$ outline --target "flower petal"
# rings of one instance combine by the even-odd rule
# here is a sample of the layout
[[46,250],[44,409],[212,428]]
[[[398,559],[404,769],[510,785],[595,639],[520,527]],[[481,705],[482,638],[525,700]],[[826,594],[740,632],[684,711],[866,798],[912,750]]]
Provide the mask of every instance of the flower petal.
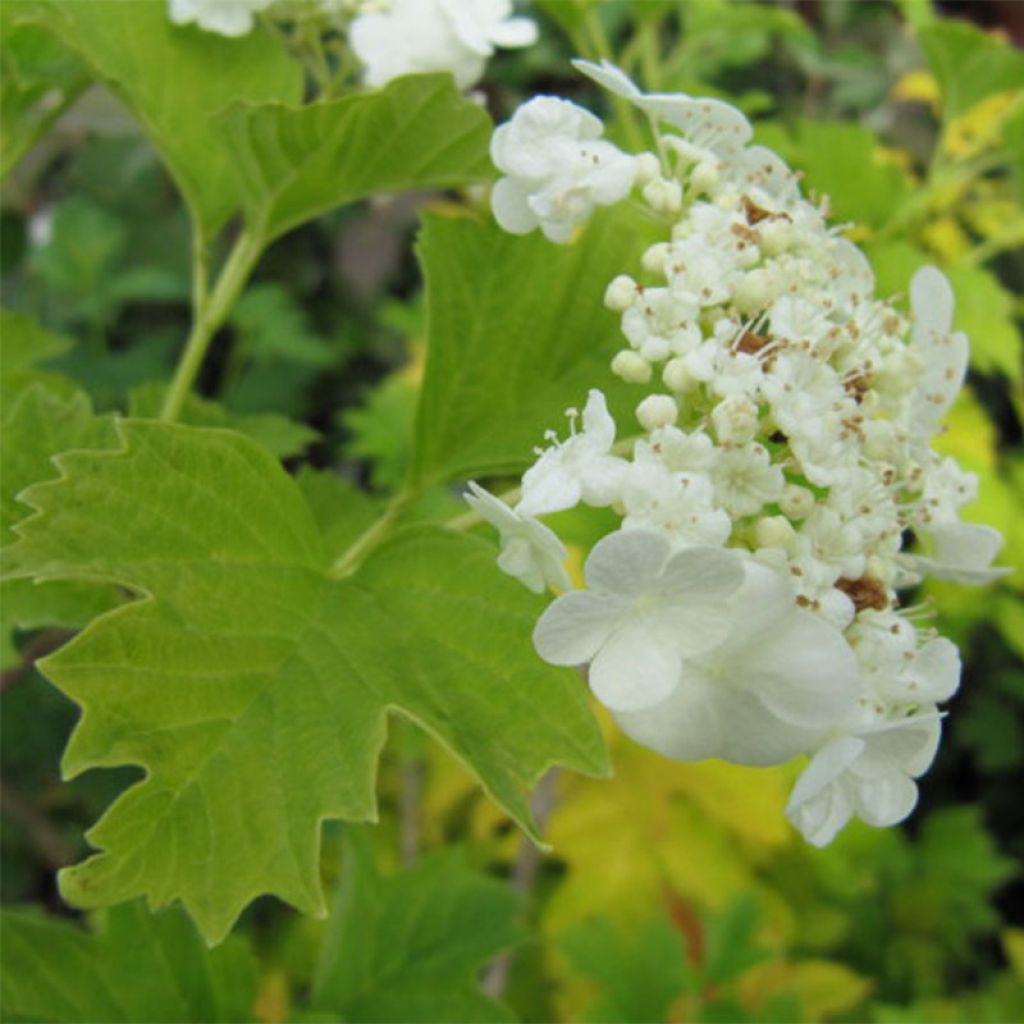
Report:
[[647,707],[665,700],[679,683],[681,667],[679,659],[672,648],[661,644],[641,625],[631,625],[619,629],[605,642],[591,664],[589,675],[590,685],[596,697],[612,711],[628,711]]
[[543,613],[533,630],[533,643],[540,657],[551,664],[572,666],[583,664],[591,660],[619,624],[624,614],[623,604],[614,597],[585,591],[571,591],[558,597]]
[[585,580],[590,589],[624,596],[636,596],[649,590],[671,553],[670,542],[662,535],[649,530],[616,531],[602,538],[592,549],[585,566]]

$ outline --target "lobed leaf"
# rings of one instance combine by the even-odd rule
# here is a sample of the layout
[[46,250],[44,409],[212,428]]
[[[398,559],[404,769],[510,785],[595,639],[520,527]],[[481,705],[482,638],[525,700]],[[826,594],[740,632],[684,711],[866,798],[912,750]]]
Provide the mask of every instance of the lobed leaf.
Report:
[[529,934],[518,921],[521,898],[505,884],[469,869],[461,850],[446,850],[425,857],[414,866],[387,878],[378,875],[366,835],[350,832],[341,884],[338,888],[327,925],[311,1000],[311,1008],[355,1021],[452,1022],[488,1022],[512,1020],[508,1010],[479,991],[477,977],[480,967],[500,950],[523,942]]
[[492,174],[487,154],[492,123],[480,106],[459,95],[448,73],[400,77],[379,90],[294,108],[277,102],[260,106],[249,103],[237,104],[220,119],[221,128],[234,156],[233,165],[246,217],[253,233],[267,241],[334,207],[380,193],[459,185],[487,180]]
[[109,3],[104,0],[47,0],[42,23],[85,62],[97,77],[111,88],[137,117],[180,188],[195,223],[205,238],[211,238],[237,209],[238,199],[232,168],[235,159],[214,116],[236,100],[298,102],[302,92],[302,69],[270,34],[257,32],[231,40],[195,28],[172,25],[163,3]]
[[596,216],[577,243],[558,247],[539,235],[513,236],[491,223],[433,215],[426,217],[418,248],[426,282],[428,315],[428,357],[418,413],[413,470],[415,479],[431,480],[521,468],[533,460],[532,450],[569,406],[583,407],[588,388],[600,383],[627,434],[637,397],[607,369],[614,354],[625,346],[616,317],[604,308],[602,298],[610,279],[638,263],[643,241],[634,217],[625,219],[619,210]]
[[115,1024],[242,1022],[251,1020],[257,973],[256,961],[242,941],[232,940],[217,950],[208,950],[186,915],[177,909],[153,916],[138,902],[111,909],[95,932],[89,933],[71,921],[46,917],[33,908],[9,908],[0,913],[4,954],[0,975],[0,992],[6,1019],[49,1021],[55,1024]]
[[117,451],[67,454],[61,458],[62,480],[33,487],[23,496],[39,513],[19,526],[20,542],[8,551],[7,570],[15,576],[110,581],[135,591],[140,599],[104,615],[40,667],[84,711],[62,762],[68,778],[94,767],[135,764],[147,775],[121,795],[87,836],[100,853],[61,874],[62,891],[72,904],[96,907],[146,894],[154,907],[181,899],[211,942],[221,939],[244,906],[258,894],[273,893],[310,913],[323,913],[317,858],[322,819],[373,820],[375,769],[390,712],[404,714],[443,742],[517,821],[530,828],[524,789],[554,760],[590,773],[604,771],[604,747],[575,674],[551,670],[535,659],[528,639],[540,602],[494,570],[492,547],[483,541],[433,528],[406,529],[382,545],[353,578],[332,579],[325,539],[299,486],[256,443],[232,432],[125,419],[118,427],[123,446]]

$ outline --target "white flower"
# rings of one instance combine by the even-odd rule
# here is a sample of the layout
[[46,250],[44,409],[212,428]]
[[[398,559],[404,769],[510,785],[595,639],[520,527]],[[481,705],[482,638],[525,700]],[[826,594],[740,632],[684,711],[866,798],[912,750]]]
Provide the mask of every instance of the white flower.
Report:
[[632,189],[635,173],[635,159],[600,137],[604,130],[600,119],[569,101],[542,95],[519,107],[510,121],[497,127],[491,140],[491,157],[496,166],[507,175],[495,184],[491,197],[492,210],[501,227],[514,234],[528,233],[539,226],[547,238],[559,243],[568,241],[575,227],[587,220],[595,205],[611,205],[623,199]]
[[854,815],[876,828],[897,824],[909,815],[917,801],[917,787],[914,780],[926,771],[934,758],[941,732],[940,718],[930,707],[926,713],[865,728],[857,733],[837,736],[818,750],[795,785],[786,809],[786,816],[811,844],[821,847],[828,844]]
[[621,500],[625,510],[622,526],[626,530],[655,530],[663,534],[675,547],[698,546],[720,546],[728,539],[732,526],[729,514],[714,505],[714,490],[708,477],[701,473],[673,473],[661,462],[647,460],[633,463],[625,474]]
[[168,8],[170,20],[176,25],[195,23],[204,30],[230,37],[240,37],[252,30],[255,14],[267,8],[275,0],[169,0]]
[[499,499],[471,480],[468,484],[470,493],[464,495],[465,500],[480,516],[498,529],[502,548],[497,564],[503,571],[519,580],[532,592],[541,593],[549,586],[568,591],[571,581],[564,565],[567,555],[566,547],[549,528],[535,519],[512,509]]
[[968,364],[968,339],[962,332],[952,332],[952,324],[954,299],[951,287],[943,274],[934,267],[924,267],[915,274],[910,284],[910,293],[913,322],[911,350],[917,357],[921,369],[910,407],[909,426],[915,438],[924,445],[934,435],[962,386]]
[[711,469],[718,457],[718,452],[709,436],[700,429],[687,433],[674,426],[663,426],[651,432],[648,440],[637,440],[634,450],[635,462],[659,462],[671,471],[696,473]]
[[575,410],[570,410],[571,436],[563,442],[554,441],[551,447],[541,453],[539,459],[524,475],[522,482],[522,497],[516,508],[520,513],[533,516],[572,508],[582,500],[588,504],[601,507],[618,500],[627,462],[610,454],[615,438],[615,423],[608,411],[604,395],[592,388],[582,415],[583,429],[579,434],[575,430]]
[[740,447],[723,450],[720,454],[712,474],[715,487],[715,501],[734,516],[745,516],[757,514],[765,504],[776,502],[781,498],[785,485],[785,479],[781,468],[771,463],[770,455],[762,445],[754,443]]
[[988,583],[1008,573],[1011,569],[1003,567],[992,567],[991,563],[1003,546],[1003,538],[999,531],[987,525],[956,522],[936,524],[928,528],[927,533],[931,540],[933,551],[931,555],[910,555],[905,557],[912,571],[937,578],[975,585]]
[[364,80],[370,86],[380,86],[402,75],[419,72],[450,71],[460,89],[468,89],[482,76],[486,59],[494,53],[496,47],[519,47],[531,45],[537,38],[536,25],[528,19],[512,18],[512,0],[393,0],[388,11],[363,14],[353,20],[349,28],[349,40],[356,55],[364,66]]
[[853,712],[860,674],[854,654],[838,630],[795,605],[792,591],[777,573],[748,561],[743,585],[729,601],[730,630],[722,642],[703,654],[689,654],[684,661],[678,684],[664,701],[641,710],[616,709],[616,722],[636,741],[673,759],[690,760],[719,757],[743,764],[760,765],[780,763],[810,748],[821,735]]
[[718,643],[729,630],[728,598],[744,581],[739,556],[719,549],[691,548],[673,554],[670,544],[661,535],[647,531],[618,531],[603,538],[594,547],[584,567],[588,590],[572,591],[557,598],[543,614],[534,631],[534,644],[542,659],[557,665],[578,665],[590,662],[589,682],[597,698],[612,710],[632,710],[658,703],[670,695],[680,681],[683,658],[699,654]]
[[752,135],[752,128],[744,115],[735,107],[720,100],[705,98],[696,99],[682,94],[644,94],[626,74],[604,59],[600,65],[577,58],[572,63],[576,69],[602,86],[625,98],[655,120],[670,124],[684,134],[685,154],[695,162],[708,157],[726,157],[738,152]]

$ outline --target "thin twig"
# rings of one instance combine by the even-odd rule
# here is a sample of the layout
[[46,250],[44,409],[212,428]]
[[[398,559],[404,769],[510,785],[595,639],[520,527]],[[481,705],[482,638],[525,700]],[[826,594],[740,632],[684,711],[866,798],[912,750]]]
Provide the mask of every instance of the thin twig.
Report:
[[41,659],[59,647],[73,635],[72,631],[54,628],[44,631],[30,641],[23,651],[23,661],[17,665],[0,672],[0,692],[5,691],[30,674],[37,660]]
[[18,823],[23,829],[30,844],[50,870],[56,870],[75,861],[75,853],[51,822],[25,797],[12,788],[4,781],[0,779],[0,809],[4,815]]
[[[533,841],[525,836],[521,842],[510,878],[510,886],[516,892],[528,894],[532,891],[542,860],[542,853]],[[538,832],[542,831],[555,805],[559,769],[552,767],[538,784],[531,801],[531,809]],[[485,993],[492,998],[499,998],[505,990],[513,961],[513,951],[506,951],[495,959],[485,975],[482,986]]]

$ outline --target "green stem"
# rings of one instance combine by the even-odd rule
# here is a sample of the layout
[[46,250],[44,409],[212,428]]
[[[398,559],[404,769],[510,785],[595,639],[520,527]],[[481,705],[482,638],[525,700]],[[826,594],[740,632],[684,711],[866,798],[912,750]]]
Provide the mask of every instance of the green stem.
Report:
[[381,544],[389,536],[405,508],[420,494],[418,489],[404,488],[393,497],[380,517],[365,531],[352,544],[334,563],[328,575],[335,579],[341,579],[354,574],[369,554]]
[[206,294],[205,281],[201,287],[196,283],[200,273],[194,272],[194,285],[197,299],[202,300],[194,309],[193,326],[178,364],[161,413],[161,419],[168,422],[176,421],[193,386],[214,335],[225,320],[249,277],[263,249],[263,242],[259,237],[246,231],[238,237],[211,293]]

